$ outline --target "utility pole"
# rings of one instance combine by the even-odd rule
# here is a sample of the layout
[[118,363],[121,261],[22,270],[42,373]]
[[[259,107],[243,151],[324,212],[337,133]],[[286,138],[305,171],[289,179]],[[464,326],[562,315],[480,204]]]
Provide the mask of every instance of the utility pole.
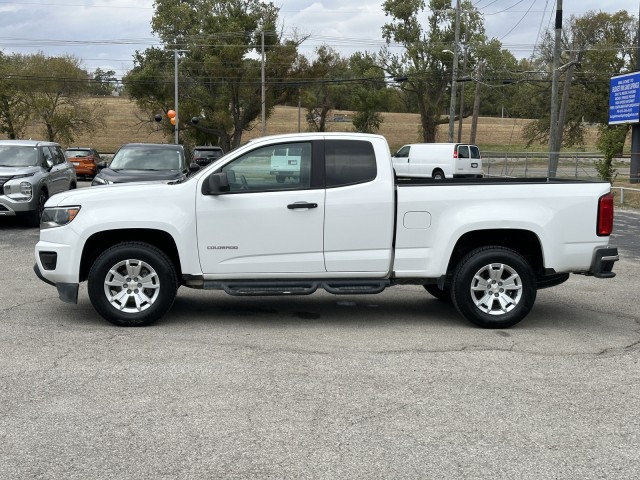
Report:
[[458,51],[460,31],[460,0],[456,0],[455,21],[455,36],[453,52],[453,61],[451,85],[451,94],[449,114],[449,123],[448,142],[454,142],[454,123],[455,117],[456,95],[458,60]]
[[[461,142],[462,134],[462,130],[464,110],[464,98],[465,80],[461,85],[460,97],[459,116],[458,122],[457,141],[459,143]],[[468,40],[468,25],[465,28],[465,33],[464,50],[463,61],[462,76],[466,75],[467,62]]]
[[569,102],[571,86],[574,71],[579,62],[578,59],[581,55],[574,50],[572,50],[570,54],[570,58],[568,63],[558,68],[561,71],[565,70],[565,78],[561,102],[559,109],[557,125],[555,134],[556,138],[555,142],[559,150],[562,143],[563,134],[569,107]]
[[483,75],[484,69],[484,61],[480,60],[477,66],[476,79],[476,83],[474,101],[470,139],[470,144],[476,144],[477,125],[479,116],[480,98],[481,80]]
[[[639,172],[640,174],[640,123],[636,123],[632,125],[630,167],[630,183],[640,183]],[[636,55],[636,70],[640,72],[640,27],[638,30],[637,43],[638,49]],[[640,20],[640,12],[639,14],[639,22]]]
[[178,111],[179,113],[178,84],[178,52],[177,48],[174,52],[174,107],[176,112],[175,123],[175,145],[179,144],[179,118]]
[[551,107],[550,114],[549,149],[549,158],[548,177],[555,177],[557,172],[559,153],[560,148],[558,134],[558,87],[559,65],[561,50],[562,18],[562,0],[556,0],[557,5],[555,23],[555,36],[552,78]]
[[261,109],[262,131],[262,136],[266,135],[266,102],[265,79],[265,48],[264,41],[265,43],[264,29],[261,33]]

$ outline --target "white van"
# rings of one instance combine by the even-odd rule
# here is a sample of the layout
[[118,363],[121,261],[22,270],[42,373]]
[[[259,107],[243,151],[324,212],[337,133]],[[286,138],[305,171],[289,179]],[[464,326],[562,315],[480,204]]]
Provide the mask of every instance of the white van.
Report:
[[287,178],[291,178],[292,181],[298,182],[300,177],[301,164],[302,160],[302,147],[299,145],[293,145],[274,149],[271,157],[270,168],[270,174],[275,175],[278,183],[284,183]]
[[392,157],[393,166],[398,176],[422,177],[438,179],[467,177],[476,178],[483,176],[481,155],[479,149],[476,145],[452,143],[422,143],[405,145]]

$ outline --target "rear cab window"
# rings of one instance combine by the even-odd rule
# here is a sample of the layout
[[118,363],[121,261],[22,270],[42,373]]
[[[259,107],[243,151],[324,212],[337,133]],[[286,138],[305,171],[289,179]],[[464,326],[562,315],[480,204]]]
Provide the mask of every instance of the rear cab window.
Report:
[[377,175],[377,164],[373,146],[370,142],[357,140],[327,140],[325,143],[325,164],[326,188],[358,184],[368,182],[374,180]]

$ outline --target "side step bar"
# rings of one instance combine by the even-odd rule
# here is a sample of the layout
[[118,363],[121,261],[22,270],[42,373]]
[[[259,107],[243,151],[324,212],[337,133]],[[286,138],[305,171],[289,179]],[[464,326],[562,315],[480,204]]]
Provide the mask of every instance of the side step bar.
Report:
[[221,282],[204,280],[204,289],[222,290],[232,296],[264,296],[287,295],[309,295],[315,292],[320,287],[330,293],[338,295],[375,294],[380,293],[386,288],[390,286],[390,280],[358,280],[298,281],[239,281]]

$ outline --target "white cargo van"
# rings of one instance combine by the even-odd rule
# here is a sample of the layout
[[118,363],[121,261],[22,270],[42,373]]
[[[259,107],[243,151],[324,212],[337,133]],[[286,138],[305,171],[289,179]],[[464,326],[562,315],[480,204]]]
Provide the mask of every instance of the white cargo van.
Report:
[[479,149],[476,145],[452,143],[423,143],[404,145],[392,158],[393,166],[398,176],[423,177],[438,179],[467,177],[476,178],[483,176],[481,155]]
[[270,170],[271,175],[275,175],[278,183],[284,183],[287,178],[291,178],[295,182],[299,181],[302,157],[302,147],[298,145],[284,146],[276,149],[272,152]]

